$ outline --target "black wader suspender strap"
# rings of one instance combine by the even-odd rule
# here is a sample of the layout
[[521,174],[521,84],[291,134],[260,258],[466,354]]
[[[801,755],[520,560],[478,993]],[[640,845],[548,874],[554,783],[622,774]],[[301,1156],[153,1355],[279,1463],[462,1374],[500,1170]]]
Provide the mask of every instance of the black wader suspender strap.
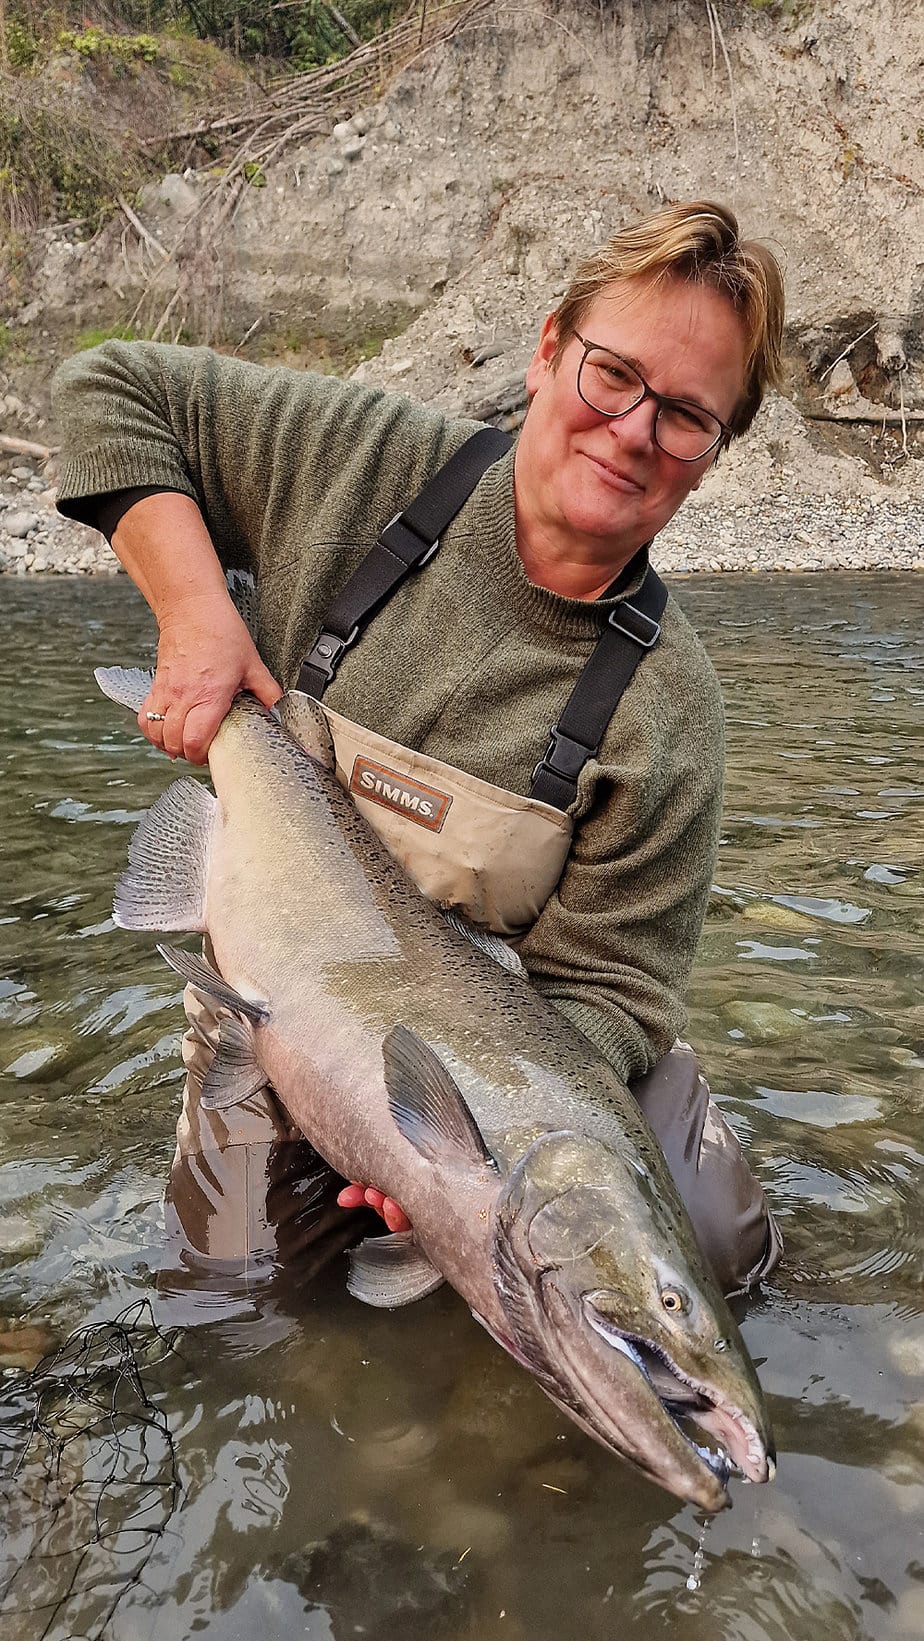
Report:
[[645,654],[654,647],[660,636],[660,622],[667,600],[667,588],[649,565],[644,581],[632,602],[621,602],[610,613],[607,625],[590,656],[552,732],[549,747],[533,773],[529,796],[566,811],[577,797],[578,776],[587,761],[596,754],[617,705]]
[[336,672],[345,651],[356,642],[366,624],[413,570],[421,568],[437,550],[440,534],[456,516],[486,470],[510,448],[513,440],[499,429],[486,426],[471,436],[426,485],[414,501],[382,530],[377,542],[331,605],[317,640],[302,664],[295,688],[320,700]]
[[[295,688],[320,700],[335,675],[345,651],[355,643],[368,622],[412,571],[421,568],[437,550],[440,534],[457,514],[486,470],[511,447],[511,436],[488,426],[475,433],[432,478],[409,507],[393,518],[330,607],[317,641],[302,664]],[[566,811],[576,798],[579,772],[598,749],[617,704],[644,655],[657,643],[668,590],[650,567],[632,603],[622,602],[614,609],[553,730],[547,752],[534,771],[529,796]],[[623,574],[629,579],[634,571],[631,563]]]

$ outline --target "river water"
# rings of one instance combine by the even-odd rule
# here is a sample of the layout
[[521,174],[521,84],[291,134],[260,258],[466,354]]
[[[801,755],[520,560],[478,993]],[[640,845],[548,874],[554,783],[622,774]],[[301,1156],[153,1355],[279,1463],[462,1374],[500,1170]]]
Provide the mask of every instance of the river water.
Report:
[[[729,779],[717,882],[693,983],[690,1030],[728,1117],[747,1144],[787,1235],[786,1262],[748,1310],[743,1329],[769,1398],[781,1461],[773,1485],[734,1488],[734,1509],[709,1524],[636,1476],[571,1426],[445,1290],[396,1314],[368,1310],[344,1294],[342,1261],[305,1291],[287,1287],[182,1314],[156,1290],[164,1240],[161,1200],[179,1091],[179,984],[144,937],[115,930],[108,909],[134,823],[174,773],[93,686],[93,664],[149,660],[152,633],[144,607],[124,581],[33,584],[0,577],[0,1361],[24,1360],[149,1298],[161,1325],[186,1324],[163,1359],[142,1326],[140,1380],[112,1374],[113,1334],[82,1335],[43,1409],[47,1437],[29,1434],[36,1396],[10,1366],[0,1380],[0,1456],[7,1535],[0,1557],[0,1636],[70,1638],[348,1641],[432,1641],[602,1641],[633,1629],[641,1641],[681,1628],[687,1641],[918,1641],[924,1633],[924,1452],[920,1176],[924,1090],[924,640],[920,583],[910,575],[680,579],[674,590],[704,638],[724,684],[729,722]],[[179,1493],[171,1489],[163,1424],[173,1433]]]

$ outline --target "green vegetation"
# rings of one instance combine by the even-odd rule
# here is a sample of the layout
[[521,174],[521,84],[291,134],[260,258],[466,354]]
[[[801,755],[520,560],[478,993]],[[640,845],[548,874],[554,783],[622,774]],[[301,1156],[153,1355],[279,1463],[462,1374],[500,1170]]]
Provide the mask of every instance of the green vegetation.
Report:
[[80,31],[64,29],[59,32],[55,42],[58,48],[65,51],[74,51],[78,56],[91,61],[107,61],[126,64],[138,62],[154,63],[159,55],[159,44],[157,39],[150,34],[128,35],[108,33],[94,25],[88,24]]
[[7,0],[6,9],[0,0],[0,69],[30,70],[56,52],[68,51],[88,62],[129,65],[140,61],[151,64],[170,56],[169,41],[203,40],[257,63],[270,59],[297,72],[341,58],[360,42],[374,37],[408,10],[408,0],[311,0],[278,5],[277,0],[103,0],[98,21],[93,16],[96,6],[76,4],[76,0]]
[[126,324],[118,324],[105,328],[90,328],[79,333],[74,337],[71,351],[75,353],[93,348],[108,340],[132,341],[137,339],[137,333],[134,328]]
[[[80,220],[92,227],[111,210],[118,194],[130,199],[158,169],[158,139],[197,120],[203,108],[219,106],[259,79],[338,60],[405,12],[409,0],[282,0],[17,0],[0,0],[0,266],[9,271],[12,238],[55,220]],[[267,184],[262,168],[255,162],[245,169],[246,179],[256,189]],[[208,138],[198,147],[198,162],[211,151]],[[126,82],[127,95],[119,96],[119,82]]]
[[141,159],[129,143],[114,136],[107,139],[92,105],[69,88],[37,76],[0,76],[0,192],[4,201],[7,230],[23,232],[38,221],[84,219],[95,220],[118,193],[137,189],[143,174]]

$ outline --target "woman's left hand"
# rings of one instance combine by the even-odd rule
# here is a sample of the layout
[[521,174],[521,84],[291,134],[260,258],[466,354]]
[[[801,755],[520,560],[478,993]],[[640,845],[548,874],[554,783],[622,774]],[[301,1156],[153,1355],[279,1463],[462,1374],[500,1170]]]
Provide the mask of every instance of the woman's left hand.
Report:
[[338,1205],[344,1208],[354,1208],[369,1206],[376,1210],[384,1220],[389,1232],[405,1232],[412,1229],[411,1223],[402,1209],[395,1201],[376,1188],[353,1182],[342,1189],[337,1198]]

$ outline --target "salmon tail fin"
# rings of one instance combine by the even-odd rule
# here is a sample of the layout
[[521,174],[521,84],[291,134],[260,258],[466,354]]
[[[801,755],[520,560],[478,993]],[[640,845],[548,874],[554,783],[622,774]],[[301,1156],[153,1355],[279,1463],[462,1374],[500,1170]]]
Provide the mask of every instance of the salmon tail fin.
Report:
[[249,571],[239,568],[231,568],[226,571],[225,579],[228,592],[252,637],[256,635],[256,581]]
[[153,679],[153,673],[142,669],[117,666],[113,667],[94,669],[94,676],[101,691],[111,700],[130,709],[136,713],[140,710],[150,690]]
[[157,799],[138,826],[129,848],[129,865],[117,884],[113,912],[115,923],[125,929],[204,932],[209,846],[217,801],[201,783],[186,776],[173,784]]

